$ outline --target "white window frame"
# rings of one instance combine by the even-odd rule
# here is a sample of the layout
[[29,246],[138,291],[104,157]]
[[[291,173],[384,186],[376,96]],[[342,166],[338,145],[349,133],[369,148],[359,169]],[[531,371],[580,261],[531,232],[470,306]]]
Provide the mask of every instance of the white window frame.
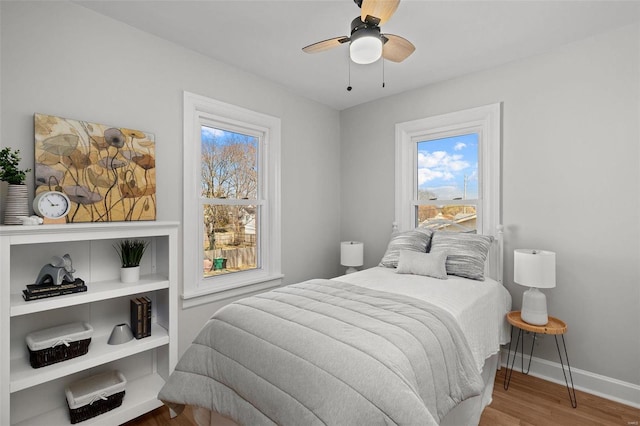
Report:
[[[501,221],[501,162],[501,103],[483,106],[396,124],[396,148],[395,203],[395,225],[399,231],[413,229],[416,223],[416,206],[421,204],[417,197],[417,143],[426,140],[443,138],[461,134],[478,133],[479,139],[479,175],[481,179],[478,190],[477,211],[477,232],[494,236]],[[465,202],[457,200],[452,203],[460,204]],[[451,204],[445,201],[438,204]]]
[[[280,154],[281,122],[279,118],[256,112],[240,107],[188,92],[184,92],[184,135],[183,248],[183,307],[194,306],[269,288],[281,285],[281,223],[280,200]],[[202,242],[204,237],[203,216],[203,201],[199,190],[201,178],[201,125],[213,127],[219,126],[228,129],[246,129],[248,134],[260,135],[259,162],[259,179],[262,184],[260,196],[261,217],[258,226],[260,232],[258,254],[260,261],[256,269],[203,278]]]

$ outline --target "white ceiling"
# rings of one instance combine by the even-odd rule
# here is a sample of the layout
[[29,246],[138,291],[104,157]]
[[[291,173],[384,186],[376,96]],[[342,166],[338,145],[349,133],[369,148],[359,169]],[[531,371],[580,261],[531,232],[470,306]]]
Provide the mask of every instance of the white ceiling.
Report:
[[370,65],[351,65],[351,92],[347,91],[349,76],[348,48],[346,44],[329,51],[310,55],[301,51],[302,47],[321,40],[350,34],[350,21],[359,15],[359,7],[351,0],[299,0],[277,1],[262,0],[154,1],[81,0],[75,2],[95,11],[215,59],[281,84],[296,93],[340,110],[362,103],[541,53],[561,45],[640,20],[640,1],[518,1],[451,1],[403,0],[393,17],[382,26],[382,32],[404,36],[416,46],[415,53],[402,63],[383,62],[386,88],[382,87],[382,60]]

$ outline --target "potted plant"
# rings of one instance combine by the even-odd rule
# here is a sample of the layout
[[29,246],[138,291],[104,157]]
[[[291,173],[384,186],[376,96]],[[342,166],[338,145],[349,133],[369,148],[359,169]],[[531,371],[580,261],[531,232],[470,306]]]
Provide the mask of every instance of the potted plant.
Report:
[[119,244],[114,246],[115,249],[121,261],[121,282],[128,283],[137,282],[139,279],[140,262],[149,243],[143,240],[122,240]]
[[20,169],[19,165],[21,158],[18,151],[7,147],[0,150],[0,181],[6,181],[8,185],[4,224],[10,225],[23,223],[18,217],[25,216],[29,216],[29,212],[27,186],[24,183],[26,178],[26,174],[32,169]]

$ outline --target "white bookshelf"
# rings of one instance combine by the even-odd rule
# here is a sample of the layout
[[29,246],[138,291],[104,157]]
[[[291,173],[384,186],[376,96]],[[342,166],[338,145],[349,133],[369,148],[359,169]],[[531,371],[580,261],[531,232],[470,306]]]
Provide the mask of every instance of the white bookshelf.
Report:
[[[105,370],[118,369],[127,377],[123,406],[81,423],[111,425],[125,422],[160,406],[156,395],[177,363],[177,222],[149,222],[88,223],[78,224],[27,226],[0,226],[0,425],[70,424],[63,387],[76,380]],[[94,331],[88,354],[48,366],[35,369],[31,367],[25,339],[26,335],[37,330],[75,321],[85,321],[93,325]],[[89,288],[86,292],[25,302],[20,294],[27,284],[33,284],[42,266],[54,256],[61,256],[70,253],[75,271],[74,277],[83,279]],[[152,300],[152,336],[118,345],[109,345],[107,341],[114,325],[129,322],[129,299],[145,295]],[[138,283],[124,284],[119,281],[119,261],[113,245],[126,238],[146,239],[150,244],[141,264],[141,279]]]

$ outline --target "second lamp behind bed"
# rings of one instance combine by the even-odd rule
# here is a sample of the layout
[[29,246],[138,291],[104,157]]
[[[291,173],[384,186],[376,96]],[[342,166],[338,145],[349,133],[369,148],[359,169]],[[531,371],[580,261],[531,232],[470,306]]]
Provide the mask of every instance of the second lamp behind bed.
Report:
[[341,265],[348,267],[346,274],[357,272],[357,267],[363,266],[363,243],[355,241],[346,241],[341,243]]

